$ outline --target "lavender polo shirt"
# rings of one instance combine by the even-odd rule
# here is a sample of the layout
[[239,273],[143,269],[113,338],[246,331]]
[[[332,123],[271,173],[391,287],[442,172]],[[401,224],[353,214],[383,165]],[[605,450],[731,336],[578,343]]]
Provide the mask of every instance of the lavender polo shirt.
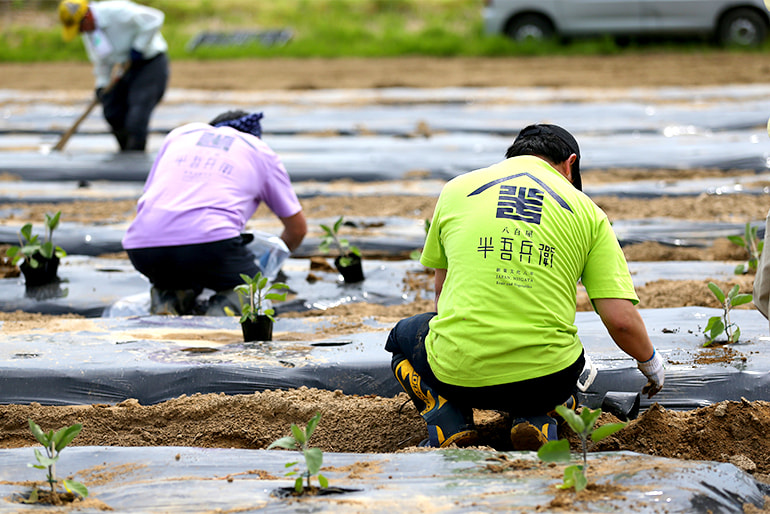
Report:
[[153,164],[137,206],[137,213],[122,241],[124,249],[185,245],[218,241],[238,236],[262,201],[280,218],[290,217],[302,210],[286,170],[278,156],[261,139],[229,127],[216,128],[204,123],[191,123],[175,129],[168,134]]

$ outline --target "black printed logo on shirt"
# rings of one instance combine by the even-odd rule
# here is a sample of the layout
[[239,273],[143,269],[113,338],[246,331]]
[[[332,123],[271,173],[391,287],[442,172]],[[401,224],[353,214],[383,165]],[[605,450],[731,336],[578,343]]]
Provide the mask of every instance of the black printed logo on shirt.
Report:
[[498,200],[498,205],[496,213],[496,218],[501,218],[524,221],[528,223],[539,224],[541,219],[543,204],[544,193],[541,189],[515,186],[501,185]]
[[[558,205],[569,212],[573,212],[568,203],[557,193],[541,180],[526,171],[494,180],[479,187],[468,195],[468,197],[480,194],[499,183],[500,187],[496,217],[509,219],[520,220],[530,223],[539,224],[541,217],[544,197],[546,193],[555,200]],[[520,177],[528,177],[543,189],[503,185],[503,183]]]

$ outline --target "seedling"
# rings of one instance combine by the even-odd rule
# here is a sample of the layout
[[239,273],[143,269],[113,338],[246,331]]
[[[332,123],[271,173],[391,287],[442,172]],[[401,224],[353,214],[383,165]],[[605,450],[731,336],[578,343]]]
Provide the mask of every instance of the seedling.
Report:
[[[58,499],[58,494],[56,490],[56,485],[59,481],[55,473],[55,464],[59,459],[61,451],[79,434],[82,428],[80,423],[55,431],[44,432],[36,423],[29,419],[29,426],[32,433],[40,444],[45,448],[45,456],[37,447],[34,451],[38,464],[29,464],[30,467],[47,470],[46,478],[51,488],[52,499]],[[84,497],[88,497],[88,489],[82,484],[74,480],[62,479],[62,484],[67,491]],[[30,497],[30,502],[35,502],[37,498],[37,490],[34,490]]]
[[252,321],[256,321],[258,315],[264,315],[274,322],[274,318],[275,310],[264,306],[266,300],[285,301],[287,293],[276,293],[271,291],[282,289],[290,289],[287,284],[279,282],[271,283],[268,287],[268,278],[263,276],[260,271],[253,278],[245,274],[239,274],[245,284],[237,285],[234,289],[238,295],[242,316],[241,314],[240,323],[244,322],[248,319]]
[[705,347],[712,345],[719,336],[724,333],[726,334],[728,343],[734,343],[738,341],[740,336],[740,329],[737,324],[730,321],[730,312],[732,308],[741,305],[751,302],[753,299],[753,294],[738,294],[740,286],[736,283],[726,295],[714,282],[709,282],[708,286],[721,305],[724,313],[720,316],[714,316],[710,317],[704,330],[704,333],[708,339],[703,345]]
[[727,236],[728,240],[737,245],[744,248],[748,255],[748,261],[744,264],[737,265],[734,271],[735,274],[743,274],[749,271],[756,272],[759,258],[763,249],[764,241],[757,237],[758,228],[755,226],[752,227],[750,223],[746,223],[745,228],[744,237],[735,235]]
[[[563,483],[559,487],[563,489],[574,488],[575,492],[580,492],[587,487],[588,483],[586,473],[588,466],[587,461],[588,441],[597,442],[624,428],[627,422],[605,424],[595,429],[595,423],[602,413],[601,409],[592,410],[587,408],[582,409],[580,415],[560,404],[556,409],[557,413],[563,417],[575,433],[580,437],[582,452],[582,464],[575,464],[567,466],[564,471]],[[557,441],[551,441],[543,445],[538,451],[538,457],[544,462],[571,462],[571,456],[569,443],[567,439],[561,439]]]
[[[306,485],[307,489],[311,489],[311,484],[310,480],[312,476],[317,475],[319,483],[322,488],[328,487],[328,481],[324,476],[319,473],[323,459],[323,454],[319,448],[312,448],[308,447],[310,437],[311,437],[321,418],[321,414],[319,411],[314,417],[309,420],[305,429],[301,429],[295,424],[291,425],[292,436],[283,437],[270,444],[267,449],[278,447],[290,450],[297,450],[304,456],[306,470],[302,474],[295,470],[287,472],[286,476],[300,475],[295,479],[295,491],[298,493],[304,493],[303,481],[303,477],[306,477]],[[294,461],[285,464],[286,469],[297,465],[299,461]]]
[[339,263],[343,268],[348,266],[354,261],[350,256],[351,253],[361,258],[360,250],[356,247],[351,245],[347,239],[339,237],[339,230],[343,222],[343,216],[340,216],[331,228],[324,224],[319,225],[324,232],[324,235],[319,245],[319,250],[323,253],[329,253],[332,245],[338,250],[340,259]]
[[54,246],[52,239],[53,231],[58,227],[61,214],[61,210],[53,215],[45,214],[45,223],[46,227],[45,240],[41,243],[38,235],[32,235],[32,223],[27,223],[21,228],[19,234],[19,245],[10,246],[6,253],[11,260],[12,264],[16,265],[21,259],[25,260],[31,268],[36,268],[41,264],[35,258],[35,254],[39,254],[46,259],[50,259],[55,255],[60,258],[66,256],[66,252],[59,246]]
[[[410,254],[410,259],[419,261],[421,257],[422,253],[422,252],[421,248],[420,250],[413,250]],[[424,222],[424,228],[426,237],[428,233],[431,225],[431,220],[429,219],[425,219]]]

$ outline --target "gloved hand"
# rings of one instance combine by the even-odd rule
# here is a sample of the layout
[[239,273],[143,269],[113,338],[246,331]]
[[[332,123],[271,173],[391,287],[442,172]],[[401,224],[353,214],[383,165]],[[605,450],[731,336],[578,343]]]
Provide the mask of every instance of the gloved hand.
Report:
[[643,362],[637,361],[638,368],[645,376],[649,380],[642,390],[642,394],[647,394],[649,399],[650,398],[659,392],[662,388],[664,384],[665,375],[663,365],[663,360],[655,349],[653,355],[649,360]]
[[101,101],[104,93],[104,87],[100,87],[95,90],[95,94],[97,99]]
[[131,47],[129,56],[132,63],[135,62],[144,60],[142,53],[132,48]]

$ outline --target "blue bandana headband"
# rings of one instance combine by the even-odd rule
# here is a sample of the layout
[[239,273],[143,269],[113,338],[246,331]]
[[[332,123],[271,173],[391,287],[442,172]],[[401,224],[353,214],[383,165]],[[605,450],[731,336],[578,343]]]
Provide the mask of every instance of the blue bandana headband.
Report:
[[263,117],[263,113],[253,113],[236,119],[219,122],[213,126],[217,127],[229,126],[242,132],[248,133],[261,138],[261,128],[260,121]]

